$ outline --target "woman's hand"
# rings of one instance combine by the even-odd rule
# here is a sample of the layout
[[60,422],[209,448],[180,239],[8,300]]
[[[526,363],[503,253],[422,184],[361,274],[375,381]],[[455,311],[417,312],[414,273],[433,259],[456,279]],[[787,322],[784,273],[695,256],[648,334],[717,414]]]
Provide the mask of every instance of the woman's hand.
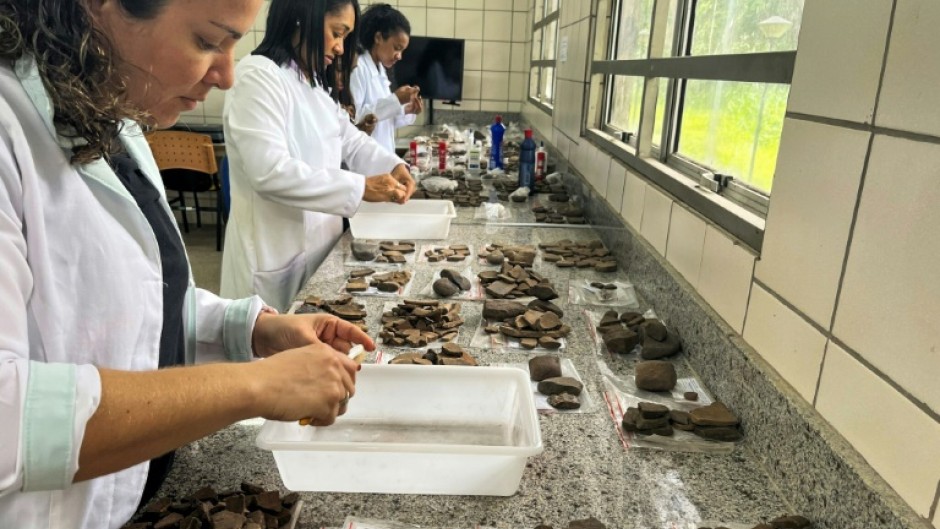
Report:
[[406,104],[404,109],[406,114],[420,115],[423,110],[423,99],[416,95],[408,104]]
[[413,191],[409,189],[406,183],[402,183],[399,179],[395,177],[394,170],[392,174],[387,173],[366,178],[363,200],[369,202],[394,202],[402,204],[406,202]]
[[374,130],[378,120],[376,115],[370,113],[364,117],[362,121],[355,126],[362,131],[371,136]]
[[268,357],[283,351],[313,344],[325,344],[343,353],[347,353],[353,344],[361,344],[369,351],[374,350],[375,345],[372,339],[358,327],[334,316],[323,314],[281,315],[261,313],[256,321],[252,338],[253,350],[257,356]]
[[400,87],[394,92],[399,101],[403,105],[409,103],[418,94],[420,89],[415,86],[404,85]]
[[345,413],[348,399],[355,394],[355,377],[359,364],[325,343],[319,343],[282,352],[270,358],[251,364],[258,409],[262,417],[273,420],[292,421],[309,418],[312,426],[326,426],[335,422],[337,416]]
[[416,189],[416,185],[407,165],[405,164],[398,164],[391,172],[392,177],[396,179],[401,185],[405,186],[406,195],[402,203],[406,202],[412,196]]

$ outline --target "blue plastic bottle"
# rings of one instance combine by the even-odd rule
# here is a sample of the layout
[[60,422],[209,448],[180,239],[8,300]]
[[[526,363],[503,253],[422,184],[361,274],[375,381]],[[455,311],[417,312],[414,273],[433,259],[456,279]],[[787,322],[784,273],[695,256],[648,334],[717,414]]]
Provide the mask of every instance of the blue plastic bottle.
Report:
[[503,169],[504,167],[501,149],[505,127],[502,122],[502,117],[498,114],[490,128],[491,134],[491,143],[489,169]]
[[531,193],[534,187],[535,168],[536,152],[537,146],[533,138],[533,134],[531,129],[525,129],[525,138],[520,147],[519,170],[519,174],[518,181],[519,187],[528,187]]

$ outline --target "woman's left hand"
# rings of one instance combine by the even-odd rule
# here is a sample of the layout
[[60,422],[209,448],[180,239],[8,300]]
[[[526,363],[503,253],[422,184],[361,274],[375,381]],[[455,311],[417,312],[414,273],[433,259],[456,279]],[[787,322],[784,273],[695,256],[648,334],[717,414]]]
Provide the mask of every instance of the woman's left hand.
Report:
[[253,351],[257,356],[267,357],[282,351],[302,347],[310,344],[323,343],[343,353],[347,353],[354,344],[360,344],[370,351],[375,349],[374,341],[364,332],[354,325],[331,315],[321,314],[281,315],[261,313],[256,321],[252,338]]
[[401,184],[405,186],[405,194],[403,199],[399,203],[405,203],[413,194],[415,192],[416,186],[415,182],[406,164],[399,164],[392,170],[391,175]]
[[423,99],[419,96],[415,96],[409,103],[405,105],[405,114],[411,114],[418,115],[422,113],[423,109]]

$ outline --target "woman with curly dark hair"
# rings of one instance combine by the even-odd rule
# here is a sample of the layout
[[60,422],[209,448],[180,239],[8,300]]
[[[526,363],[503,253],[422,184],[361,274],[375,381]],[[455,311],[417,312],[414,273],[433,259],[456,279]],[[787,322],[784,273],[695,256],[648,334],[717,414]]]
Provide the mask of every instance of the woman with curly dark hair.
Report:
[[395,152],[395,129],[415,123],[417,115],[424,110],[418,87],[404,85],[391,92],[388,71],[400,60],[410,41],[410,23],[400,11],[387,4],[380,3],[370,6],[363,14],[359,36],[360,40],[361,56],[351,78],[350,89],[357,112],[357,120],[369,114],[374,114],[378,119],[372,135],[380,145],[390,152]]
[[[341,353],[355,342],[374,345],[359,329],[332,317],[275,315],[258,297],[227,301],[194,287],[183,245],[142,129],[172,125],[183,110],[192,109],[212,89],[232,86],[234,44],[249,28],[263,0],[5,0],[0,3],[0,274],[0,505],[0,527],[101,529],[121,527],[158,487],[170,465],[174,449],[242,419],[259,416],[283,421],[311,417],[314,424],[331,424],[354,392],[356,364]],[[271,357],[263,362],[246,362],[254,356]],[[219,362],[159,369],[198,362]]]

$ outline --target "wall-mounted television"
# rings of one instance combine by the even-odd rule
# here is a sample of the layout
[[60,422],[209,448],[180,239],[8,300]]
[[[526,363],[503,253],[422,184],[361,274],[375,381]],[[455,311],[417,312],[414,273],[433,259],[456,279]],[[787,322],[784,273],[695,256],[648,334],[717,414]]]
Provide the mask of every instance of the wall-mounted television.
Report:
[[416,85],[420,87],[422,98],[450,101],[458,101],[462,99],[464,63],[464,39],[458,39],[412,36],[408,47],[404,52],[402,58],[393,68],[394,83],[396,87],[404,85]]

